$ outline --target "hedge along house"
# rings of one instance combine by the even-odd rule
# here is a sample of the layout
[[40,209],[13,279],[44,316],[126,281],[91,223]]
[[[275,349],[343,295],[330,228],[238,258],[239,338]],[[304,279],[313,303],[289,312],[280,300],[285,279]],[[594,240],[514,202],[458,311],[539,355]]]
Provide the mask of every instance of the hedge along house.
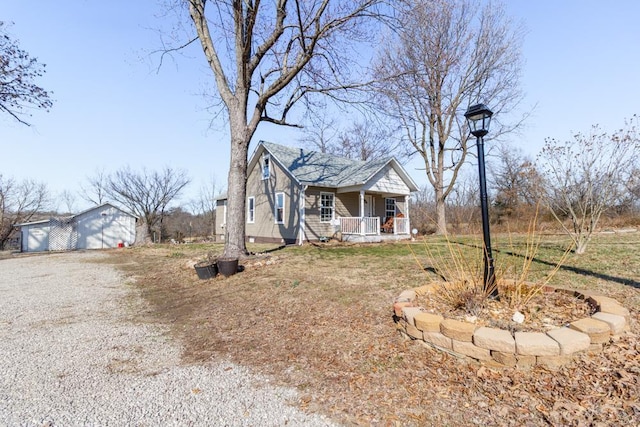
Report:
[[[246,229],[247,239],[251,242],[267,242],[291,244],[335,238],[344,241],[377,242],[388,239],[410,238],[409,198],[411,193],[419,189],[396,159],[391,157],[369,161],[356,161],[328,154],[261,141],[248,162]],[[226,218],[226,195],[217,199],[216,236],[224,241]]]
[[21,252],[56,251],[86,249],[104,249],[131,245],[135,243],[136,229],[136,217],[108,203],[105,203],[72,216],[61,218],[52,218],[45,220],[14,225],[20,227],[21,247]]

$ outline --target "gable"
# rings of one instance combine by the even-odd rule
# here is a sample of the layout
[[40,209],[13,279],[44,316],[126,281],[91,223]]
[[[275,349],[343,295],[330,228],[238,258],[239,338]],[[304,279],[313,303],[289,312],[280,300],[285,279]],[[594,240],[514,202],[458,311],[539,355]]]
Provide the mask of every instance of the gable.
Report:
[[367,191],[403,195],[409,195],[412,191],[397,171],[389,164],[379,171],[364,184],[362,188]]

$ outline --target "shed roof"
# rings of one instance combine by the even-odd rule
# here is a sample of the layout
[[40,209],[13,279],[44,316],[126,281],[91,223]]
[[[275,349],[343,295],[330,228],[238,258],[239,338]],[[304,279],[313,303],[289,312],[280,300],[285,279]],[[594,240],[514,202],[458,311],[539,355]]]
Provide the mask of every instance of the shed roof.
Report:
[[[92,211],[109,206],[118,210],[132,217],[137,219],[138,217],[130,213],[125,211],[114,205],[108,202],[89,208],[79,213],[69,216],[61,217],[58,219],[63,219],[67,221],[73,220],[73,219]],[[35,221],[15,224],[12,226],[17,227],[26,226],[38,224],[43,224],[51,221],[51,218],[42,220]]]

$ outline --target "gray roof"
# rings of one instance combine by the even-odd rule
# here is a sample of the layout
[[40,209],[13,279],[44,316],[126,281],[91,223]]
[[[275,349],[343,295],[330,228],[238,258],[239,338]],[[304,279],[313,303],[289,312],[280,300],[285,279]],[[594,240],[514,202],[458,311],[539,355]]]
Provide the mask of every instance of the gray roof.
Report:
[[345,187],[355,185],[361,185],[365,183],[393,159],[392,157],[387,157],[370,161],[357,161],[329,154],[297,148],[289,147],[269,142],[262,142],[262,144],[277,161],[283,166],[303,185],[308,185],[330,187]]
[[[57,219],[67,221],[73,220],[73,219],[92,211],[109,206],[118,210],[134,218],[138,219],[137,216],[125,211],[109,202],[107,202],[87,209],[77,214],[71,215],[72,216],[57,217]],[[55,217],[50,217],[50,218],[42,220],[14,224],[15,227],[20,226],[24,226],[45,223],[49,222]]]

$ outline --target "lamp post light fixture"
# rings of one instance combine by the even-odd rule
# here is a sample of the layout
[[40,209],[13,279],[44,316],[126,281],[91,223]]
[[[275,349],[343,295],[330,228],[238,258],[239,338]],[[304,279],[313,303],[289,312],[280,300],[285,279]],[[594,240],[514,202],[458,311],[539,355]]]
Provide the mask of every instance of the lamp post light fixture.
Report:
[[478,164],[479,173],[480,195],[484,243],[484,273],[483,280],[484,290],[491,298],[498,298],[498,290],[495,281],[495,271],[491,245],[487,194],[483,137],[487,135],[491,119],[493,113],[485,104],[477,104],[469,107],[465,114],[470,129],[470,133],[477,138]]

